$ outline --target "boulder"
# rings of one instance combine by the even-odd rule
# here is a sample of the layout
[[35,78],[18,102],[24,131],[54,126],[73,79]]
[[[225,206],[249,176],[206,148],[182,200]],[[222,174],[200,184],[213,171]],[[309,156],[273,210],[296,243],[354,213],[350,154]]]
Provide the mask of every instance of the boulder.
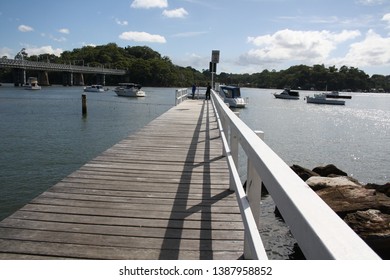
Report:
[[382,185],[372,184],[362,185],[355,179],[347,176],[347,174],[331,164],[323,167],[316,167],[310,173],[304,168],[294,165],[291,168],[302,178],[308,178],[306,182],[327,204],[333,210],[378,254],[382,259],[390,259],[390,183]]
[[320,176],[317,173],[309,169],[308,169],[295,164],[290,167],[303,181],[305,181],[311,177],[314,176]]
[[325,177],[314,177],[314,176],[305,181],[341,218],[352,212],[363,211],[370,209],[377,209],[390,214],[390,199],[385,195],[381,193],[377,193],[374,189],[368,189],[352,181],[347,177],[337,177],[333,178]]
[[356,187],[359,187],[360,185],[354,181],[350,180],[350,178],[348,177],[330,177],[312,176],[305,182],[315,191],[330,187],[338,187],[342,186],[349,185]]
[[347,176],[347,173],[339,169],[334,165],[333,164],[329,164],[325,166],[320,166],[313,169],[313,171],[323,177],[327,177],[330,175],[332,175]]
[[375,209],[370,209],[363,211],[357,211],[353,213],[348,214],[343,220],[380,256],[384,259],[389,259],[390,255],[390,244],[389,240],[390,236],[390,215],[383,213],[379,210]]
[[374,184],[370,183],[366,185],[365,184],[365,188],[370,189],[374,189],[378,192],[380,192],[386,194],[389,198],[390,196],[390,182],[387,183],[383,185]]

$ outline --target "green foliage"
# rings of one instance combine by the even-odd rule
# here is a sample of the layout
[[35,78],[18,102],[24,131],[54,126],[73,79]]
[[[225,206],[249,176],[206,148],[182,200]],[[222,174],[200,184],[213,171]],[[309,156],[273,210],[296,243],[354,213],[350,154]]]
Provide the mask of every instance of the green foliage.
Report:
[[[200,86],[206,86],[211,79],[211,73],[207,70],[199,71],[191,67],[181,67],[173,64],[169,57],[163,57],[157,52],[146,46],[128,46],[123,48],[114,43],[99,46],[86,46],[69,51],[65,51],[58,57],[52,54],[44,54],[24,57],[28,60],[110,68],[127,70],[127,74],[123,76],[106,76],[106,85],[114,85],[120,82],[133,82],[146,86],[181,87],[189,87],[194,83]],[[339,69],[333,66],[327,68],[323,64],[313,66],[299,65],[293,66],[285,70],[277,71],[264,70],[260,73],[248,74],[230,74],[223,72],[215,76],[215,81],[224,84],[234,84],[248,87],[271,88],[280,88],[289,87],[294,88],[324,90],[340,90],[367,91],[371,89],[390,91],[390,76],[376,75],[370,77],[358,68],[343,66]],[[0,76],[1,81],[12,82],[12,73],[7,69],[2,69]],[[62,73],[50,73],[51,84],[62,83]],[[85,84],[91,84],[96,82],[96,75],[84,75]]]
[[301,65],[293,66],[285,70],[269,72],[267,69],[260,73],[256,73],[251,75],[245,74],[240,75],[234,74],[221,73],[218,78],[218,82],[230,84],[239,84],[242,86],[265,88],[280,88],[289,87],[297,89],[316,90],[334,90],[371,91],[376,90],[390,92],[390,76],[378,75],[374,75],[370,78],[365,72],[354,67],[342,66],[339,70],[334,66],[326,68],[323,64],[311,66]]

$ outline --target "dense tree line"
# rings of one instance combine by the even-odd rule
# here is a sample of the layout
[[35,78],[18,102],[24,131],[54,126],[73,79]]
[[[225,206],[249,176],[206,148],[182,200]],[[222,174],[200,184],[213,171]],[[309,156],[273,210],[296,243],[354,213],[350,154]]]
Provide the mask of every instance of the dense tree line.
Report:
[[315,65],[311,67],[305,65],[291,66],[288,70],[272,71],[265,70],[260,73],[250,74],[233,74],[221,73],[218,80],[223,83],[239,84],[245,86],[263,88],[280,88],[289,87],[297,89],[314,90],[331,90],[372,91],[383,91],[390,92],[390,76],[378,75],[374,75],[370,77],[365,72],[354,67],[342,66],[339,70],[334,66],[327,68],[323,65]]
[[[135,82],[147,86],[159,86],[188,87],[194,83],[204,86],[210,81],[211,75],[208,69],[201,72],[191,67],[181,67],[173,64],[169,57],[163,56],[147,46],[130,46],[123,48],[118,46],[114,43],[100,46],[86,46],[69,51],[65,51],[59,56],[48,54],[35,55],[31,56],[26,55],[24,59],[39,61],[120,69],[127,69],[127,76],[106,76],[106,84],[114,85],[120,82]],[[335,66],[327,67],[321,65],[307,66],[303,64],[279,71],[264,70],[260,73],[244,74],[221,73],[215,76],[215,81],[224,84],[236,84],[242,86],[265,88],[280,88],[289,87],[299,89],[368,91],[375,90],[390,92],[390,76],[375,75],[371,77],[358,68],[343,66],[338,70]],[[0,79],[4,82],[12,82],[12,74],[10,70],[0,68]],[[50,73],[50,82],[61,84],[62,77],[60,73]],[[92,75],[85,75],[85,84],[95,83],[96,78]]]

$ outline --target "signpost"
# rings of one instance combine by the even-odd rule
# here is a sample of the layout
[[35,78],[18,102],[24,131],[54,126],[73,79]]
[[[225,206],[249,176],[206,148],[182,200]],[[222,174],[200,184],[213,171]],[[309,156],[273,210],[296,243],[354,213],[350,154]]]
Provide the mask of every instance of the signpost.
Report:
[[216,72],[216,66],[219,61],[220,51],[218,50],[212,50],[211,61],[209,67],[209,69],[212,75],[212,78],[211,85],[214,90],[214,75]]

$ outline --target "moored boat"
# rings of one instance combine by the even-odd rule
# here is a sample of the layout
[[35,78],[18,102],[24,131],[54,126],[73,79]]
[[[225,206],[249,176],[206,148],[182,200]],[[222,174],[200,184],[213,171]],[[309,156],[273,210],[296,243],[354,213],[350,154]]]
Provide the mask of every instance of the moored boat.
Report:
[[146,95],[147,94],[143,91],[141,89],[142,86],[138,84],[132,83],[121,83],[114,89],[115,93],[119,96],[130,97],[145,97]]
[[36,77],[29,77],[27,82],[23,87],[27,90],[40,90],[41,88],[42,87],[38,85],[38,82]]
[[84,92],[103,92],[105,91],[103,86],[101,85],[90,85],[92,86],[88,86],[84,87]]
[[280,94],[274,93],[275,98],[281,99],[298,100],[299,100],[299,92],[295,91],[293,91],[289,88],[285,88]]
[[243,108],[245,107],[247,103],[245,99],[241,97],[241,95],[240,88],[235,86],[220,86],[219,94],[223,99],[225,103],[229,104],[229,107],[239,108]]
[[345,101],[343,100],[341,100],[327,99],[325,93],[322,93],[318,94],[314,94],[314,97],[308,96],[306,98],[307,103],[321,104],[338,105],[345,105]]
[[338,91],[333,91],[330,93],[326,93],[326,97],[329,98],[347,99],[351,99],[353,97],[349,95],[340,95]]

